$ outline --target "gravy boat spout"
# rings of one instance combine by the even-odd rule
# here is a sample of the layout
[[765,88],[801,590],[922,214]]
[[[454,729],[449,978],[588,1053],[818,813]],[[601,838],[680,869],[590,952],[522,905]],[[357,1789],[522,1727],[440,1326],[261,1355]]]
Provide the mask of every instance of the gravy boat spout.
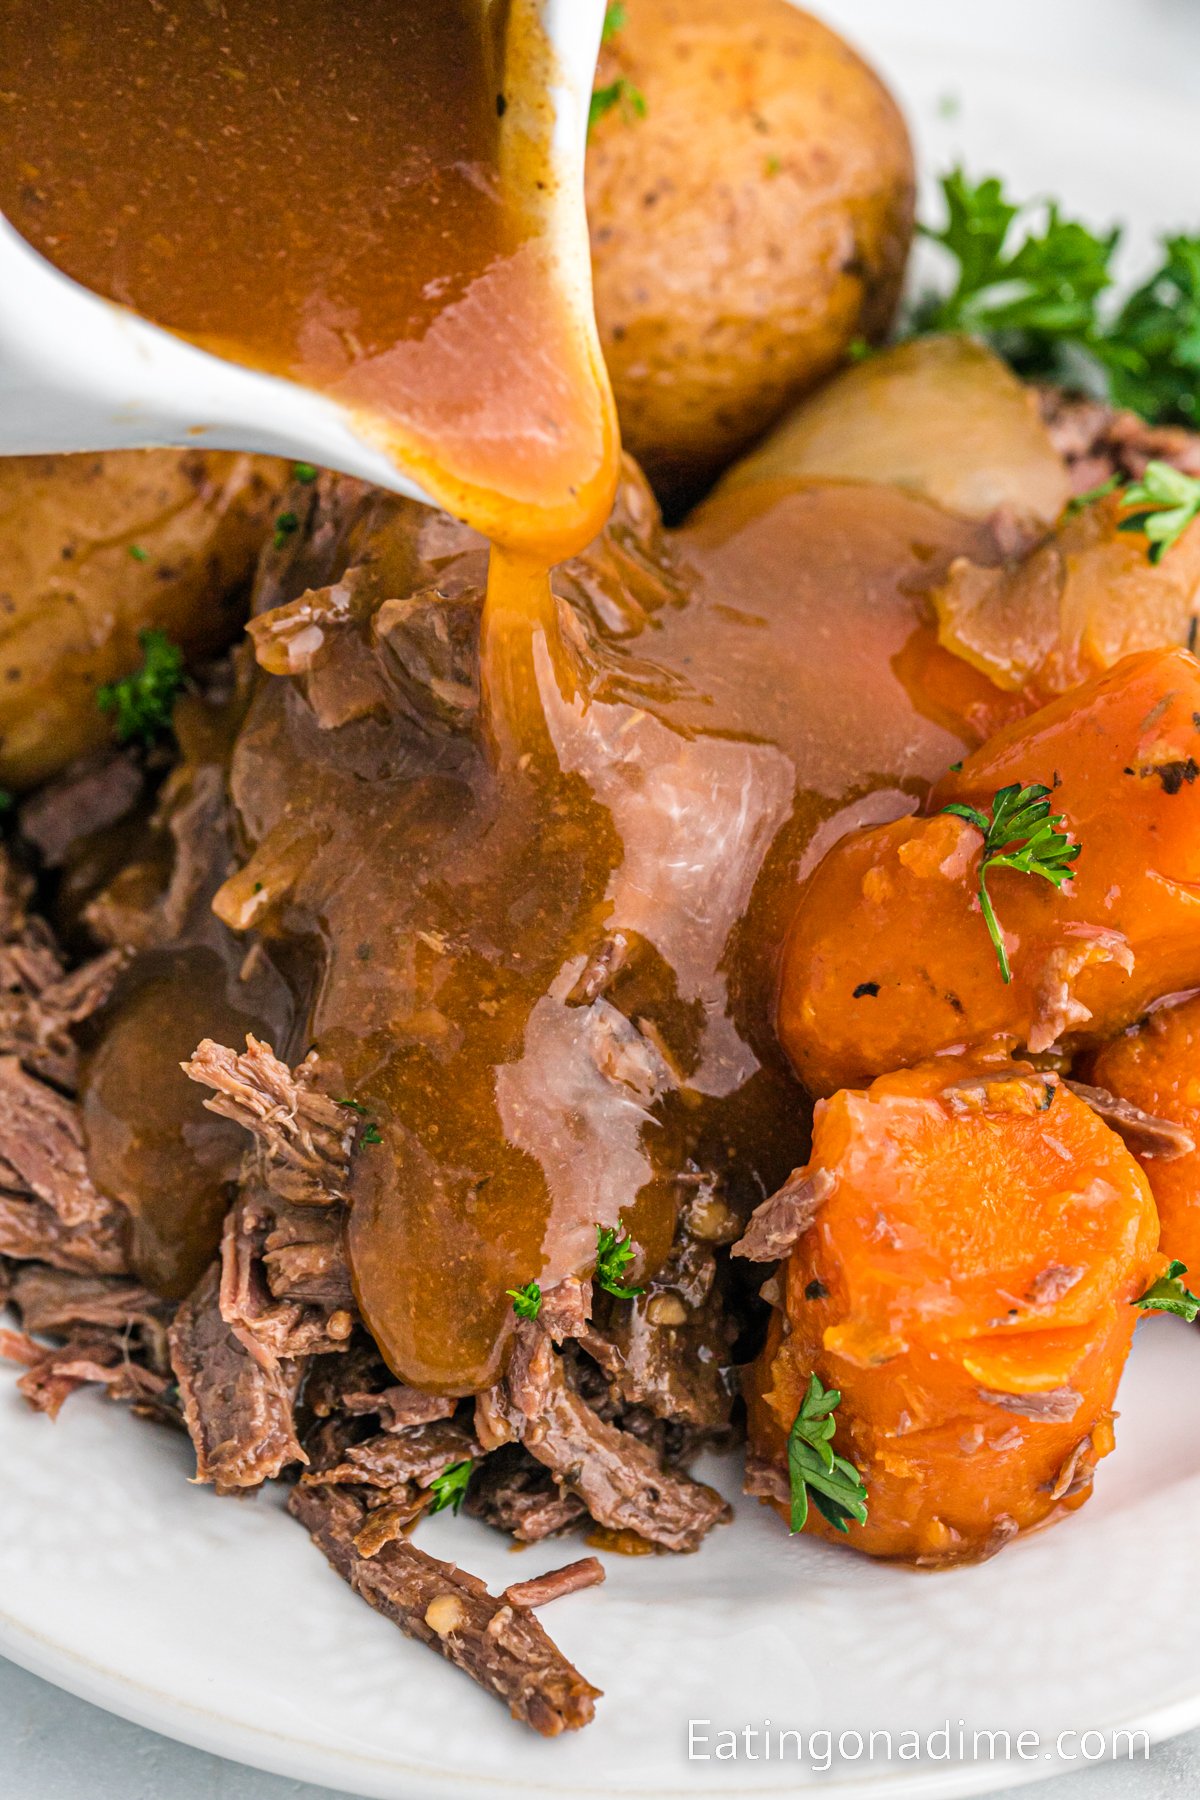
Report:
[[[424,502],[429,498],[412,474],[359,428],[352,410],[306,386],[214,355],[96,294],[53,268],[0,214],[0,456],[167,446],[198,446],[278,455],[330,467]],[[594,335],[583,170],[590,96],[604,15],[604,0],[517,0],[514,15],[524,10],[543,34],[551,55],[536,61],[552,71],[544,92],[525,97],[544,121],[554,197],[542,209],[543,227],[566,304]]]

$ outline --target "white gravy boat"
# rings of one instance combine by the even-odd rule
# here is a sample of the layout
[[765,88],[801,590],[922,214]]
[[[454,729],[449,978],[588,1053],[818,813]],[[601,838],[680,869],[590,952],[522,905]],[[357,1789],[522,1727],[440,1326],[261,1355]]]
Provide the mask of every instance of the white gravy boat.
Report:
[[[98,296],[53,268],[0,216],[0,456],[177,445],[251,451],[282,456],[340,470],[425,502],[427,495],[399,466],[358,432],[352,414],[327,397],[286,379],[254,371],[204,351]],[[589,104],[606,0],[535,0],[561,79],[549,90],[554,119],[551,152],[557,178],[552,230],[557,265],[575,311],[591,319],[591,277],[582,180]]]

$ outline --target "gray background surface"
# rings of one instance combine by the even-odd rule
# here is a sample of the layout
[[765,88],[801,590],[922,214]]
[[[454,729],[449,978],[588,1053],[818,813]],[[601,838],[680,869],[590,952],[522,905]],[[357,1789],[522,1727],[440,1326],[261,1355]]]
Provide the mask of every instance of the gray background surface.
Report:
[[[1134,79],[1196,102],[1200,121],[1200,0],[1006,0],[1002,7],[971,0],[811,0],[815,9],[869,50],[876,33],[1020,59],[1034,55],[1049,69],[1061,68],[1076,80],[1091,69],[1109,78]],[[265,1775],[175,1743],[107,1714],[0,1660],[0,1800],[329,1800],[330,1790]],[[1094,1767],[1019,1790],[1046,1800],[1180,1800],[1200,1792],[1200,1735],[1198,1731],[1157,1749],[1148,1763]]]

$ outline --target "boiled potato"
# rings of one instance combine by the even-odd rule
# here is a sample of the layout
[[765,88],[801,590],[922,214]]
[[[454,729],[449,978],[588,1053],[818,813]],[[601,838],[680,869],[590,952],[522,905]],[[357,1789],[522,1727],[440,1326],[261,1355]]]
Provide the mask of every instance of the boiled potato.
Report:
[[1051,526],[1071,497],[1066,466],[1050,440],[1034,393],[988,348],[962,335],[925,337],[879,352],[840,374],[817,393],[802,401],[764,441],[725,475],[725,488],[776,477],[812,477],[879,482],[900,486],[965,517],[986,518],[1003,508],[1030,525]]
[[915,180],[909,139],[898,108],[872,71],[827,27],[781,0],[626,0],[597,68],[596,92],[612,102],[594,123],[586,166],[597,318],[627,444],[671,507],[690,498],[803,393],[838,367],[852,339],[882,337],[894,312],[912,229]]
[[0,459],[0,785],[18,789],[34,786],[75,758],[111,741],[114,721],[96,707],[96,689],[138,668],[142,655],[137,634],[147,628],[159,628],[181,646],[188,661],[214,654],[230,642],[242,626],[241,597],[289,476],[287,464],[240,454],[167,450]]

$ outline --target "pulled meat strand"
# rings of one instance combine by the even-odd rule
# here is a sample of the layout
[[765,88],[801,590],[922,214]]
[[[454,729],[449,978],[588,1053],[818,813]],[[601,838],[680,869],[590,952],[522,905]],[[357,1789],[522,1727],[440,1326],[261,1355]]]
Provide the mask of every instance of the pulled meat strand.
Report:
[[713,1489],[667,1471],[646,1445],[604,1420],[569,1384],[564,1363],[549,1338],[535,1322],[522,1320],[516,1328],[509,1370],[503,1382],[476,1401],[476,1429],[485,1448],[516,1438],[550,1470],[558,1484],[577,1494],[594,1520],[612,1530],[629,1530],[664,1548],[682,1553],[696,1550],[712,1526],[728,1519],[731,1509]]
[[833,1182],[827,1171],[819,1170],[810,1176],[803,1170],[796,1170],[778,1191],[762,1202],[753,1212],[744,1234],[733,1247],[732,1254],[755,1262],[775,1262],[785,1257],[814,1222],[822,1204],[832,1190]]
[[169,1333],[171,1363],[179,1386],[183,1418],[197,1452],[197,1481],[213,1484],[219,1493],[233,1493],[278,1475],[289,1463],[309,1461],[296,1435],[293,1411],[303,1364],[252,1355],[221,1314],[219,1300],[220,1276],[215,1263],[178,1311]]
[[511,1584],[505,1589],[502,1598],[515,1607],[534,1609],[571,1594],[603,1583],[606,1577],[604,1567],[595,1556],[589,1556],[519,1583]]
[[266,1045],[249,1034],[244,1054],[204,1039],[190,1060],[181,1065],[189,1078],[215,1090],[205,1105],[210,1110],[243,1126],[255,1138],[263,1183],[279,1198],[299,1204],[326,1206],[344,1200],[354,1126],[353,1115],[316,1089],[317,1058],[312,1055],[293,1072]]
[[288,1508],[307,1529],[333,1568],[363,1598],[407,1635],[429,1646],[507,1704],[511,1715],[547,1738],[581,1727],[591,1721],[598,1692],[563,1656],[528,1609],[490,1595],[481,1580],[430,1556],[401,1537],[382,1545],[373,1556],[364,1556],[355,1540],[367,1519],[361,1501],[345,1489],[306,1486],[293,1489]]
[[1119,1135],[1135,1155],[1169,1161],[1190,1154],[1196,1147],[1194,1136],[1178,1123],[1149,1113],[1103,1088],[1068,1079],[1064,1084],[1087,1104]]

